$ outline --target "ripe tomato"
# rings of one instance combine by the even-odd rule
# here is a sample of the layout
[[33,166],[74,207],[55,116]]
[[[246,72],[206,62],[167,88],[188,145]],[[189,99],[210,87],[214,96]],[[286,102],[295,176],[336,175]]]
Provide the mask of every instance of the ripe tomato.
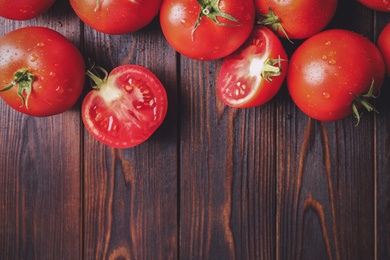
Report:
[[17,20],[28,20],[37,17],[45,12],[54,4],[55,0],[0,0],[0,16],[8,19]]
[[59,33],[51,29],[40,27],[25,27],[11,32],[0,38],[0,95],[6,103],[15,109],[26,114],[34,116],[48,116],[60,113],[65,111],[72,107],[76,102],[81,94],[84,85],[85,73],[85,67],[82,55],[79,51],[69,40]]
[[224,57],[236,50],[243,44],[250,34],[254,25],[255,16],[255,12],[253,0],[164,0],[161,7],[160,14],[160,23],[166,39],[173,48],[180,53],[188,57],[201,60],[212,60]]
[[386,67],[386,72],[389,77],[390,77],[390,23],[388,23],[381,32],[378,39],[377,44],[377,45],[381,52],[385,61]]
[[107,34],[124,34],[136,31],[148,25],[155,17],[158,13],[162,0],[104,0],[70,0],[70,3],[75,12],[82,21],[94,29]]
[[305,39],[319,32],[325,28],[333,18],[337,8],[338,0],[291,0],[287,1],[273,0],[255,0],[256,12],[261,17],[258,23],[270,26],[279,36],[291,39]]
[[103,70],[107,74],[103,80],[99,78],[89,71],[87,72],[97,85],[94,90],[90,91],[83,100],[82,109],[82,118],[86,128],[95,139],[109,146],[117,148],[127,148],[135,146],[143,142],[149,138],[162,123],[166,115],[168,103],[165,88],[159,80],[152,72],[145,68],[137,65],[123,65],[113,69],[109,75]]
[[361,35],[350,31],[339,29],[334,29],[321,32],[311,37],[301,44],[291,56],[287,78],[288,89],[293,100],[298,107],[306,114],[315,119],[322,121],[336,121],[354,113],[359,123],[360,117],[357,109],[362,103],[369,111],[375,109],[368,103],[368,99],[378,93],[383,83],[385,71],[383,59],[377,47],[369,40]]
[[390,1],[386,0],[356,0],[365,6],[371,9],[378,11],[386,12],[390,12]]
[[288,66],[287,55],[279,38],[269,29],[261,25],[255,27],[252,33],[243,46],[223,60],[219,74],[218,83],[218,94],[222,101],[229,106],[242,108],[247,107],[259,106],[269,101],[279,90],[286,76]]

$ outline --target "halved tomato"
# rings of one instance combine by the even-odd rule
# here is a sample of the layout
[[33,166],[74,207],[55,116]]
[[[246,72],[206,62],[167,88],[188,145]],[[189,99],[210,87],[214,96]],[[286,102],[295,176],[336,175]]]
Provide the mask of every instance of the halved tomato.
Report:
[[260,25],[255,27],[252,33],[244,45],[240,47],[237,51],[223,59],[219,74],[218,83],[218,92],[219,96],[224,103],[232,107],[238,107],[242,108],[262,105],[274,97],[279,90],[286,76],[288,65],[287,55],[281,42],[277,35],[265,26]]
[[87,94],[83,101],[82,108],[82,118],[86,128],[95,139],[109,146],[117,148],[127,148],[135,146],[143,142],[149,138],[162,123],[166,115],[168,103],[165,88],[156,76],[149,70],[141,66],[135,65],[123,65],[115,68],[109,75],[103,68],[95,67],[106,73],[104,79],[101,79],[89,70],[87,73],[97,85],[94,89]]

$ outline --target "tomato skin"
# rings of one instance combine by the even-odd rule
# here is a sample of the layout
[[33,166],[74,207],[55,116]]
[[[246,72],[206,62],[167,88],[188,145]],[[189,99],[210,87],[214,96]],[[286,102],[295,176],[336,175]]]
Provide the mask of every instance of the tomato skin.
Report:
[[199,14],[203,11],[197,0],[164,0],[161,7],[160,14],[160,24],[165,37],[171,46],[180,53],[190,58],[201,60],[215,60],[226,56],[236,50],[243,44],[250,34],[254,25],[255,13],[253,0],[243,0],[239,1],[233,0],[216,0],[221,11],[235,18],[239,23],[217,16],[217,20],[221,23],[229,24],[228,27],[214,22],[207,16],[202,16],[199,25],[195,28]]
[[[288,57],[280,40],[276,34],[266,27],[261,25],[255,27],[247,41],[236,51],[232,54],[224,58],[219,74],[218,83],[218,95],[225,104],[232,107],[245,108],[257,106],[264,104],[273,98],[279,90],[286,76],[288,65]],[[281,62],[273,65],[273,67],[282,69],[278,75],[270,76],[268,81],[261,75],[267,59]]]
[[377,45],[383,56],[385,62],[386,68],[386,73],[390,78],[390,23],[388,23],[383,29],[380,34],[378,38]]
[[[61,113],[71,108],[77,101],[80,96],[84,86],[85,74],[85,66],[83,58],[78,49],[65,37],[52,29],[32,26],[19,29],[12,31],[0,38],[0,81],[0,89],[3,89],[10,85],[14,78],[14,74],[21,69],[26,69],[35,76],[32,86],[31,94],[24,104],[22,99],[18,95],[17,91],[19,83],[10,89],[2,92],[0,94],[4,101],[13,108],[23,113],[33,116],[49,116]],[[26,99],[26,92],[24,96]]]
[[108,34],[119,35],[137,31],[149,24],[154,19],[158,13],[162,0],[109,0],[101,1],[99,6],[97,0],[70,0],[70,4],[77,15],[84,23],[96,30]]
[[140,144],[148,139],[157,129],[162,123],[167,113],[168,101],[166,92],[164,87],[157,77],[150,70],[138,65],[121,65],[112,70],[106,79],[97,86],[98,90],[91,90],[85,97],[82,104],[82,119],[87,130],[95,139],[111,147],[118,148],[129,148]]
[[0,16],[8,19],[15,20],[29,20],[37,17],[45,12],[54,4],[55,0],[11,0],[13,1],[7,0],[0,0]]
[[390,12],[390,1],[384,0],[358,0],[356,1],[367,7],[374,10],[384,12]]
[[292,98],[295,103],[304,113],[313,118],[322,121],[335,121],[344,118],[352,113],[352,104],[354,100],[353,95],[358,96],[367,94],[374,79],[374,94],[378,93],[384,81],[384,61],[377,47],[369,40],[361,35],[350,31],[339,29],[334,29],[321,32],[311,37],[301,44],[291,56],[287,78],[288,89]]
[[[271,0],[255,0],[256,11],[259,16],[267,14],[270,7],[277,17],[279,17],[280,23],[283,27],[289,39],[305,39],[321,31],[327,26],[334,16],[338,5],[338,0],[293,0],[289,1]],[[277,34],[282,37],[286,37],[285,33],[282,30],[278,29]]]

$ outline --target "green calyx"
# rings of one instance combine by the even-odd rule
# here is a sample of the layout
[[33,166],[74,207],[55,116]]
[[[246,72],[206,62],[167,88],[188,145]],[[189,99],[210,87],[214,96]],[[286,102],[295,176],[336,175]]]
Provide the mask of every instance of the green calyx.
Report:
[[[14,76],[13,80],[9,86],[5,88],[0,90],[0,92],[3,92],[9,90],[15,86],[16,85],[18,85],[17,89],[17,93],[18,95],[22,100],[22,107],[25,106],[28,110],[28,101],[31,94],[33,81],[35,80],[35,76],[32,74],[26,69],[24,69],[17,71],[14,75]],[[24,97],[24,93],[26,93],[26,98]]]
[[358,104],[361,104],[368,112],[372,112],[373,111],[379,115],[379,111],[367,100],[371,98],[376,98],[380,95],[374,95],[374,81],[373,79],[369,90],[366,94],[365,94],[358,96],[355,95],[351,93],[354,99],[352,106],[353,115],[357,120],[356,126],[360,123],[361,115],[358,110]]
[[[201,10],[201,12],[200,12],[195,25],[192,31],[192,36],[200,24],[201,21],[203,17],[206,17],[210,19],[215,23],[221,26],[223,26],[241,25],[241,24],[237,19],[230,15],[221,11],[219,5],[220,0],[198,0],[196,1],[200,4]],[[233,24],[222,23],[218,21],[217,17],[221,17],[233,22],[235,23]]]
[[[94,84],[93,88],[97,90],[99,90],[101,85],[107,82],[108,76],[109,75],[107,71],[103,68],[99,66],[95,66],[93,65],[90,69],[86,71],[86,75],[92,80]],[[99,72],[104,74],[104,77],[100,77],[100,76]]]
[[277,59],[267,59],[264,64],[263,69],[261,72],[261,76],[268,82],[270,82],[272,81],[271,77],[278,76],[280,76],[282,72],[281,62],[283,61],[280,57]]
[[290,39],[287,33],[283,27],[281,23],[280,19],[273,11],[269,6],[268,11],[268,13],[267,14],[263,14],[259,15],[262,17],[261,19],[257,21],[257,24],[268,26],[270,26],[273,31],[275,32],[282,31],[282,32],[285,36],[289,42],[293,43]]

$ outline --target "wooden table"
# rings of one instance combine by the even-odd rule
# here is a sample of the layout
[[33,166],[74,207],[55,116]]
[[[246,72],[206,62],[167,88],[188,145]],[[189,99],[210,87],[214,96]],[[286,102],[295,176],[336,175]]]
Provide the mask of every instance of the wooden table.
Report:
[[[223,105],[216,95],[216,81],[221,61],[195,61],[177,54],[164,39],[157,19],[139,32],[120,36],[111,36],[96,32],[79,21],[66,0],[60,0],[45,14],[31,21],[21,22],[0,19],[0,36],[14,29],[30,25],[38,25],[55,29],[70,39],[82,52],[85,57],[110,70],[121,64],[132,63],[145,66],[156,74],[166,87],[169,99],[169,109],[165,122],[148,141],[132,149],[112,149],[94,140],[84,128],[80,114],[81,99],[69,112],[46,118],[35,118],[16,112],[0,101],[0,259],[377,259],[390,259],[390,81],[388,77],[376,106],[382,112],[378,115],[365,113],[358,128],[352,116],[335,123],[323,123],[310,119],[296,107],[289,96],[285,84],[277,96],[266,105],[251,109],[233,109]],[[351,0],[340,0],[338,11],[329,28],[342,28],[357,31],[375,42],[380,31],[390,20],[390,14],[372,11]],[[300,42],[286,48],[291,53]],[[87,81],[85,95],[90,88]]]

